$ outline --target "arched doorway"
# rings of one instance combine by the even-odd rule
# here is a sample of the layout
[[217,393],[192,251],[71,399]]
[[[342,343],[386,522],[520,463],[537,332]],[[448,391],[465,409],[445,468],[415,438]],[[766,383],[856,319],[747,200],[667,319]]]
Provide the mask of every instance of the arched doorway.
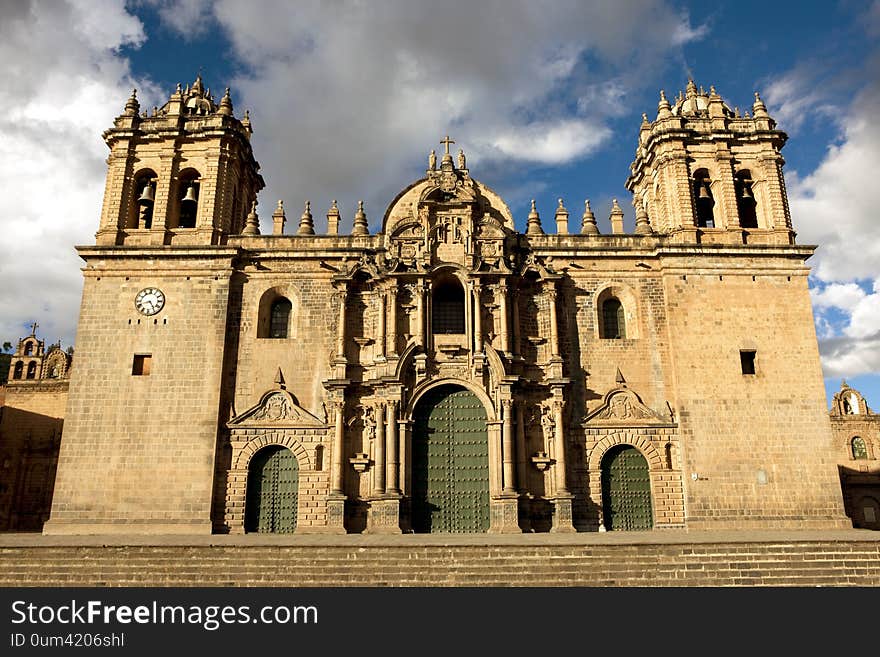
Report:
[[486,532],[489,527],[489,466],[486,410],[475,394],[457,385],[444,385],[428,391],[415,407],[412,443],[412,528],[417,533],[440,533],[444,532],[471,533]]
[[647,461],[640,451],[630,445],[617,445],[606,452],[601,461],[601,480],[604,527],[609,530],[647,530],[653,527],[650,477]]
[[248,474],[245,525],[245,532],[274,533],[293,533],[297,523],[298,485],[299,464],[294,454],[285,447],[274,445],[259,450],[251,459]]

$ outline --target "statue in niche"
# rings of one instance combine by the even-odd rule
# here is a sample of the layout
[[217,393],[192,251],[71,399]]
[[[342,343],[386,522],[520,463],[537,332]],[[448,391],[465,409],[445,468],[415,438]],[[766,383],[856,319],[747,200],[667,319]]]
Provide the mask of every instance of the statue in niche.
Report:
[[372,406],[365,406],[363,410],[362,421],[364,429],[364,437],[365,441],[371,441],[374,439],[376,431],[376,422]]
[[429,170],[436,170],[436,157],[435,150],[432,149],[429,156]]
[[458,169],[466,169],[466,159],[462,149],[459,149],[458,154]]
[[555,424],[552,413],[552,408],[549,404],[542,408],[541,423],[543,433],[546,439],[550,439],[553,437],[554,433]]

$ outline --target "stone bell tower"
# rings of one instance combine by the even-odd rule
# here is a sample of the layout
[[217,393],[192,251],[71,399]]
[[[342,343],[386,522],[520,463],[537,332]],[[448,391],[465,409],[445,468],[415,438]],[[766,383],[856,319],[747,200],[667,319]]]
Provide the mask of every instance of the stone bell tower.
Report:
[[646,210],[655,232],[669,234],[675,241],[706,243],[754,244],[794,244],[794,236],[782,171],[783,161],[780,151],[787,139],[787,134],[778,129],[757,92],[751,113],[730,108],[712,86],[707,93],[690,80],[684,93],[679,93],[672,104],[661,90],[657,116],[652,122],[644,114],[636,154],[626,186],[634,195],[633,202],[638,213]]
[[235,118],[228,87],[218,105],[200,77],[183,90],[180,85],[163,106],[141,114],[135,91],[129,98],[122,113],[103,137],[111,150],[100,227],[96,235],[97,245],[194,245],[225,244],[228,235],[241,232],[248,212],[264,184],[250,146],[251,126],[247,112],[241,120]]

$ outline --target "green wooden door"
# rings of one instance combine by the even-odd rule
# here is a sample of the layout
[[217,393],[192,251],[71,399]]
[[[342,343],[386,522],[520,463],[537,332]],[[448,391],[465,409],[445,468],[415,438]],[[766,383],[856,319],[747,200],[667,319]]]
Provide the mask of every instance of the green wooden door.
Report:
[[269,446],[257,452],[252,458],[248,476],[245,527],[246,532],[275,533],[292,533],[296,529],[298,494],[298,461],[289,449],[279,446]]
[[412,524],[415,532],[428,533],[454,532],[459,533],[487,532],[489,525],[489,468],[486,412],[482,404],[474,394],[457,386],[442,386],[428,392],[418,404],[415,411],[412,447],[413,486],[412,497]]
[[620,445],[609,450],[602,459],[601,474],[604,524],[607,530],[642,530],[651,529],[653,525],[650,478],[646,459],[637,449],[626,445]]

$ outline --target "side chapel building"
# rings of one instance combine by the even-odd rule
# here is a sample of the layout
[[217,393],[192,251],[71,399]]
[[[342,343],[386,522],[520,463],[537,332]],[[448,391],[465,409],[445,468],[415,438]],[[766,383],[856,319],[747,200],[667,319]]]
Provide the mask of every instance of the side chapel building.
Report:
[[340,233],[341,214],[334,200],[327,213],[327,234],[316,234],[308,201],[294,232],[285,232],[286,212],[279,202],[270,235],[261,235],[255,200],[264,183],[252,150],[250,117],[235,118],[228,90],[218,104],[199,78],[151,114],[141,112],[134,93],[104,137],[110,149],[104,203],[94,245],[80,246],[85,283],[54,495],[45,533],[440,532],[584,531],[661,528],[845,527],[844,509],[807,285],[807,261],[816,247],[797,244],[787,201],[780,151],[786,140],[758,95],[744,116],[692,82],[670,102],[662,93],[655,119],[643,118],[627,187],[633,194],[635,230],[627,234],[616,200],[611,213],[612,234],[600,234],[588,202],[575,232],[561,199],[549,227],[533,205],[522,234],[502,197],[471,174],[463,151],[451,152],[448,137],[421,176],[391,200],[374,235],[361,203],[349,234]]

